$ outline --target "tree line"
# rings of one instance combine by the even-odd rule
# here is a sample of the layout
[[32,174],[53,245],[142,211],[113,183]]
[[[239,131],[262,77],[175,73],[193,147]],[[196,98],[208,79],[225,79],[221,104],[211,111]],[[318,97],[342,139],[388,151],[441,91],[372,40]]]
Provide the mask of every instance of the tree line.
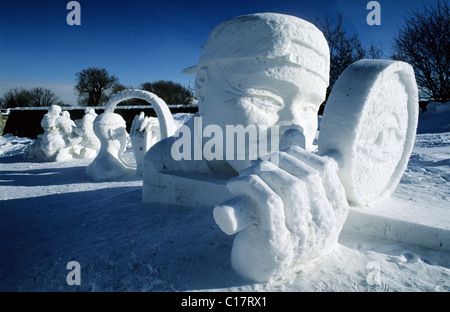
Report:
[[[111,96],[120,91],[134,87],[127,87],[119,83],[119,79],[113,75],[109,74],[105,68],[91,67],[76,74],[76,84],[74,88],[78,98],[78,104],[82,106],[100,106],[105,105]],[[47,107],[52,105],[69,106],[61,101],[59,97],[50,89],[39,87],[30,89],[20,88],[14,88],[7,91],[0,99],[0,108],[25,107]],[[158,80],[160,81],[142,83],[138,88],[142,90],[149,91],[157,95],[161,98],[168,104],[176,104],[185,105],[194,103],[196,98],[194,92],[178,83],[172,81]],[[130,99],[119,104],[122,105],[148,105],[148,103],[139,99]]]
[[0,100],[0,108],[25,107],[44,107],[49,106],[54,104],[63,106],[64,104],[56,94],[49,89],[44,88],[40,87],[36,87],[31,89],[19,88],[14,88],[7,91]]
[[[450,101],[450,13],[448,0],[443,3],[439,1],[433,6],[425,7],[421,10],[410,10],[405,18],[405,24],[393,38],[392,46],[393,54],[386,57],[394,60],[407,62],[414,68],[416,80],[418,85],[420,98],[440,102]],[[328,42],[330,49],[330,84],[327,90],[327,97],[341,73],[351,64],[362,58],[379,59],[385,54],[382,45],[373,43],[364,50],[357,34],[349,35],[342,27],[342,17],[339,13],[336,20],[327,17],[322,20],[317,20],[315,24],[323,33]]]
[[[439,0],[435,6],[425,7],[422,11],[416,10],[411,10],[405,18],[405,24],[394,37],[392,44],[393,54],[387,57],[394,60],[405,61],[413,66],[421,98],[441,102],[450,101],[450,11],[448,2],[441,3]],[[337,18],[326,17],[322,19],[316,19],[315,24],[323,33],[328,42],[330,50],[330,84],[327,90],[327,98],[340,74],[351,64],[362,58],[378,59],[384,57],[383,45],[372,43],[367,49],[363,47],[357,34],[348,34],[342,26],[342,15],[338,13]],[[100,106],[106,104],[110,96],[122,90],[130,88],[121,84],[116,76],[109,74],[105,68],[91,67],[75,74],[75,91],[78,97],[78,104],[85,106]],[[48,89],[38,87],[29,90],[21,88],[15,88],[6,92],[0,99],[0,107],[47,106],[54,104],[64,105],[58,96]],[[190,104],[195,102],[196,98],[194,90],[185,87],[178,83],[170,81],[158,80],[160,81],[142,83],[138,88],[152,92],[159,96],[168,104]],[[133,105],[145,104],[140,100],[131,99],[122,104]]]
[[[123,90],[133,88],[122,85],[117,77],[108,73],[104,68],[91,67],[76,74],[76,81],[75,90],[78,96],[78,103],[83,106],[100,106],[106,104],[110,97],[114,94]],[[168,104],[178,104],[183,105],[192,104],[196,98],[194,92],[178,83],[172,81],[160,80],[159,81],[143,83],[137,88],[151,92],[163,99]],[[121,104],[130,105],[146,105],[146,102],[138,99],[130,99]]]

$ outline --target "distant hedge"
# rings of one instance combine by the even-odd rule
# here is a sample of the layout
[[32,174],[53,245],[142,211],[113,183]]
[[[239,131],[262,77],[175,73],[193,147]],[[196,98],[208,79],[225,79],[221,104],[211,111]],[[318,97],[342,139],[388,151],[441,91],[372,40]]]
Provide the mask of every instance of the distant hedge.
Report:
[[[44,131],[40,124],[43,117],[48,111],[47,107],[40,109],[11,109],[9,117],[3,130],[3,134],[9,133],[19,137],[27,137],[31,139],[36,139],[38,135],[43,133]],[[142,110],[146,116],[151,116],[156,117],[156,113],[152,107],[144,108],[121,108],[119,105],[114,111],[122,116],[126,122],[128,132],[130,131],[132,122],[136,115],[139,115]],[[67,108],[63,107],[62,109],[69,112],[72,120],[83,119],[85,108]],[[179,113],[195,113],[198,111],[198,107],[194,106],[186,107],[181,106],[179,107],[172,107],[168,106],[172,114]],[[104,109],[102,108],[94,108],[97,114],[103,113]]]
[[7,120],[8,116],[6,115],[0,115],[0,136],[4,135],[3,134],[3,130]]

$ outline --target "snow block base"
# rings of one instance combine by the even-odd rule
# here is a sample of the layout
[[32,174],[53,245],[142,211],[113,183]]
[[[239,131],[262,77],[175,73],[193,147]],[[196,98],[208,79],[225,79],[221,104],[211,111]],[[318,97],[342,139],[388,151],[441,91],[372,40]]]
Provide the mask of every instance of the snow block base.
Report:
[[149,203],[162,203],[190,207],[207,206],[212,208],[221,203],[233,197],[227,187],[227,183],[228,179],[219,179],[215,176],[204,174],[185,174],[181,173],[158,173],[153,179],[147,178],[144,174],[143,187],[143,201]]
[[352,207],[349,212],[343,231],[351,234],[357,237],[361,235],[366,235],[381,239],[386,239],[392,241],[413,245],[417,245],[425,248],[444,251],[450,251],[450,224],[445,221],[450,219],[450,211],[445,209],[439,209],[438,215],[443,216],[437,220],[436,213],[429,213],[429,211],[424,211],[423,206],[418,204],[415,208],[414,203],[404,201],[396,198],[392,198],[373,207],[366,208],[356,207]]

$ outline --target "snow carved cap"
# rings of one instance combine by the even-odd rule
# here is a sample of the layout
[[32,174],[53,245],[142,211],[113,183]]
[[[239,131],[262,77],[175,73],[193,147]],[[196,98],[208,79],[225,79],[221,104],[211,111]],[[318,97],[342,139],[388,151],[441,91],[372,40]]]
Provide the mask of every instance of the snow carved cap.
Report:
[[96,117],[93,126],[94,132],[100,140],[113,140],[118,138],[122,136],[126,130],[126,123],[124,119],[119,114],[107,112]]
[[296,65],[316,74],[328,85],[329,81],[329,74],[330,60],[328,44],[323,34],[317,27],[310,23],[294,16],[274,13],[259,13],[233,18],[222,23],[215,27],[208,37],[197,65],[183,70],[184,74],[194,74],[201,68],[216,62],[238,59],[263,59],[278,60],[284,63]]
[[60,106],[56,105],[51,105],[48,111],[48,113],[55,115],[59,115],[60,114],[62,110]]

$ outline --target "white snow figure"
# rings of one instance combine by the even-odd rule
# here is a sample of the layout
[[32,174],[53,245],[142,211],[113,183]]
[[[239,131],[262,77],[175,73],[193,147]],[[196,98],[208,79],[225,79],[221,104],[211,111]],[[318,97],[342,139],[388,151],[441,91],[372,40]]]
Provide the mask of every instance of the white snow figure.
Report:
[[60,119],[61,107],[57,105],[52,105],[44,116],[41,122],[41,125],[44,130],[44,134],[42,135],[41,148],[45,155],[49,159],[54,159],[57,155],[60,150],[64,148],[66,144],[62,134],[61,129],[57,123]]
[[101,144],[98,154],[91,164],[85,169],[88,176],[97,181],[109,181],[124,177],[135,173],[134,169],[125,163],[122,159],[122,155],[126,147],[128,135],[126,131],[126,124],[123,118],[118,114],[110,112],[106,112],[96,117],[93,125],[93,129]]
[[[231,251],[231,262],[234,269],[245,277],[262,283],[284,277],[309,267],[333,250],[349,210],[349,201],[353,203],[356,196],[347,198],[347,193],[355,187],[367,204],[378,198],[378,190],[366,197],[371,191],[368,183],[381,183],[381,189],[389,184],[390,191],[394,188],[409,156],[414,127],[417,122],[417,91],[413,73],[409,65],[399,62],[370,62],[352,67],[359,76],[345,79],[342,87],[335,86],[329,99],[335,98],[335,103],[345,103],[345,114],[330,107],[337,106],[329,100],[321,126],[328,133],[322,143],[322,130],[319,141],[319,154],[313,153],[313,142],[317,128],[317,111],[324,99],[329,80],[329,48],[323,35],[314,25],[293,16],[271,13],[264,13],[237,17],[216,26],[209,36],[203,49],[198,65],[184,72],[196,74],[196,89],[199,100],[199,115],[193,118],[172,137],[161,141],[154,145],[145,156],[143,194],[143,201],[167,202],[179,204],[216,206],[213,213],[215,221],[226,234],[237,234]],[[278,133],[278,137],[271,137],[271,141],[279,142],[279,146],[269,154],[260,149],[268,135],[231,144],[215,145],[215,150],[209,149],[211,142],[230,130],[230,125],[248,129],[248,136],[253,126]],[[372,165],[364,159],[371,155],[369,151],[380,151],[372,158],[375,164],[380,158],[391,166],[380,173],[379,177],[364,179],[362,173]],[[341,130],[354,135],[349,139],[341,138],[332,144]],[[257,146],[257,160],[250,158],[251,148]],[[240,144],[244,145],[244,154],[236,152]],[[185,153],[189,146],[181,143],[190,140],[192,149]],[[395,179],[381,179],[385,175],[395,175]],[[370,175],[378,174],[377,170],[367,170]],[[179,158],[179,154],[192,157]]]
[[78,134],[82,139],[80,143],[81,146],[80,157],[85,158],[94,158],[97,154],[100,148],[100,141],[95,134],[93,128],[93,123],[97,115],[93,108],[86,108],[85,113],[77,130]]
[[34,143],[28,147],[24,152],[24,158],[30,158],[54,161],[62,161],[72,159],[74,153],[78,152],[80,139],[73,131],[76,127],[74,122],[70,118],[69,112],[65,111],[62,112],[60,107],[57,105],[52,105],[41,121],[41,125],[44,129],[44,133],[38,136]]
[[69,160],[79,155],[81,147],[79,145],[82,139],[73,130],[77,128],[74,122],[70,117],[70,113],[67,111],[62,111],[59,116],[56,120],[56,126],[58,127],[60,135],[61,135],[64,141],[64,147],[59,150],[56,156],[56,161],[60,161]]
[[141,99],[151,104],[156,113],[157,118],[151,118],[147,117],[142,113],[134,118],[131,130],[131,139],[137,165],[137,172],[142,175],[143,158],[145,153],[150,147],[154,143],[161,138],[166,138],[172,135],[175,131],[175,124],[169,108],[165,102],[155,94],[144,90],[134,89],[128,89],[119,92],[111,97],[106,105],[105,113],[112,113],[119,102],[129,99],[136,98]]
[[134,118],[130,131],[130,137],[136,161],[137,167],[137,171],[141,176],[143,173],[143,167],[144,157],[149,148],[159,141],[161,137],[160,132],[158,118],[154,117],[149,117],[145,116],[144,112],[142,112]]

